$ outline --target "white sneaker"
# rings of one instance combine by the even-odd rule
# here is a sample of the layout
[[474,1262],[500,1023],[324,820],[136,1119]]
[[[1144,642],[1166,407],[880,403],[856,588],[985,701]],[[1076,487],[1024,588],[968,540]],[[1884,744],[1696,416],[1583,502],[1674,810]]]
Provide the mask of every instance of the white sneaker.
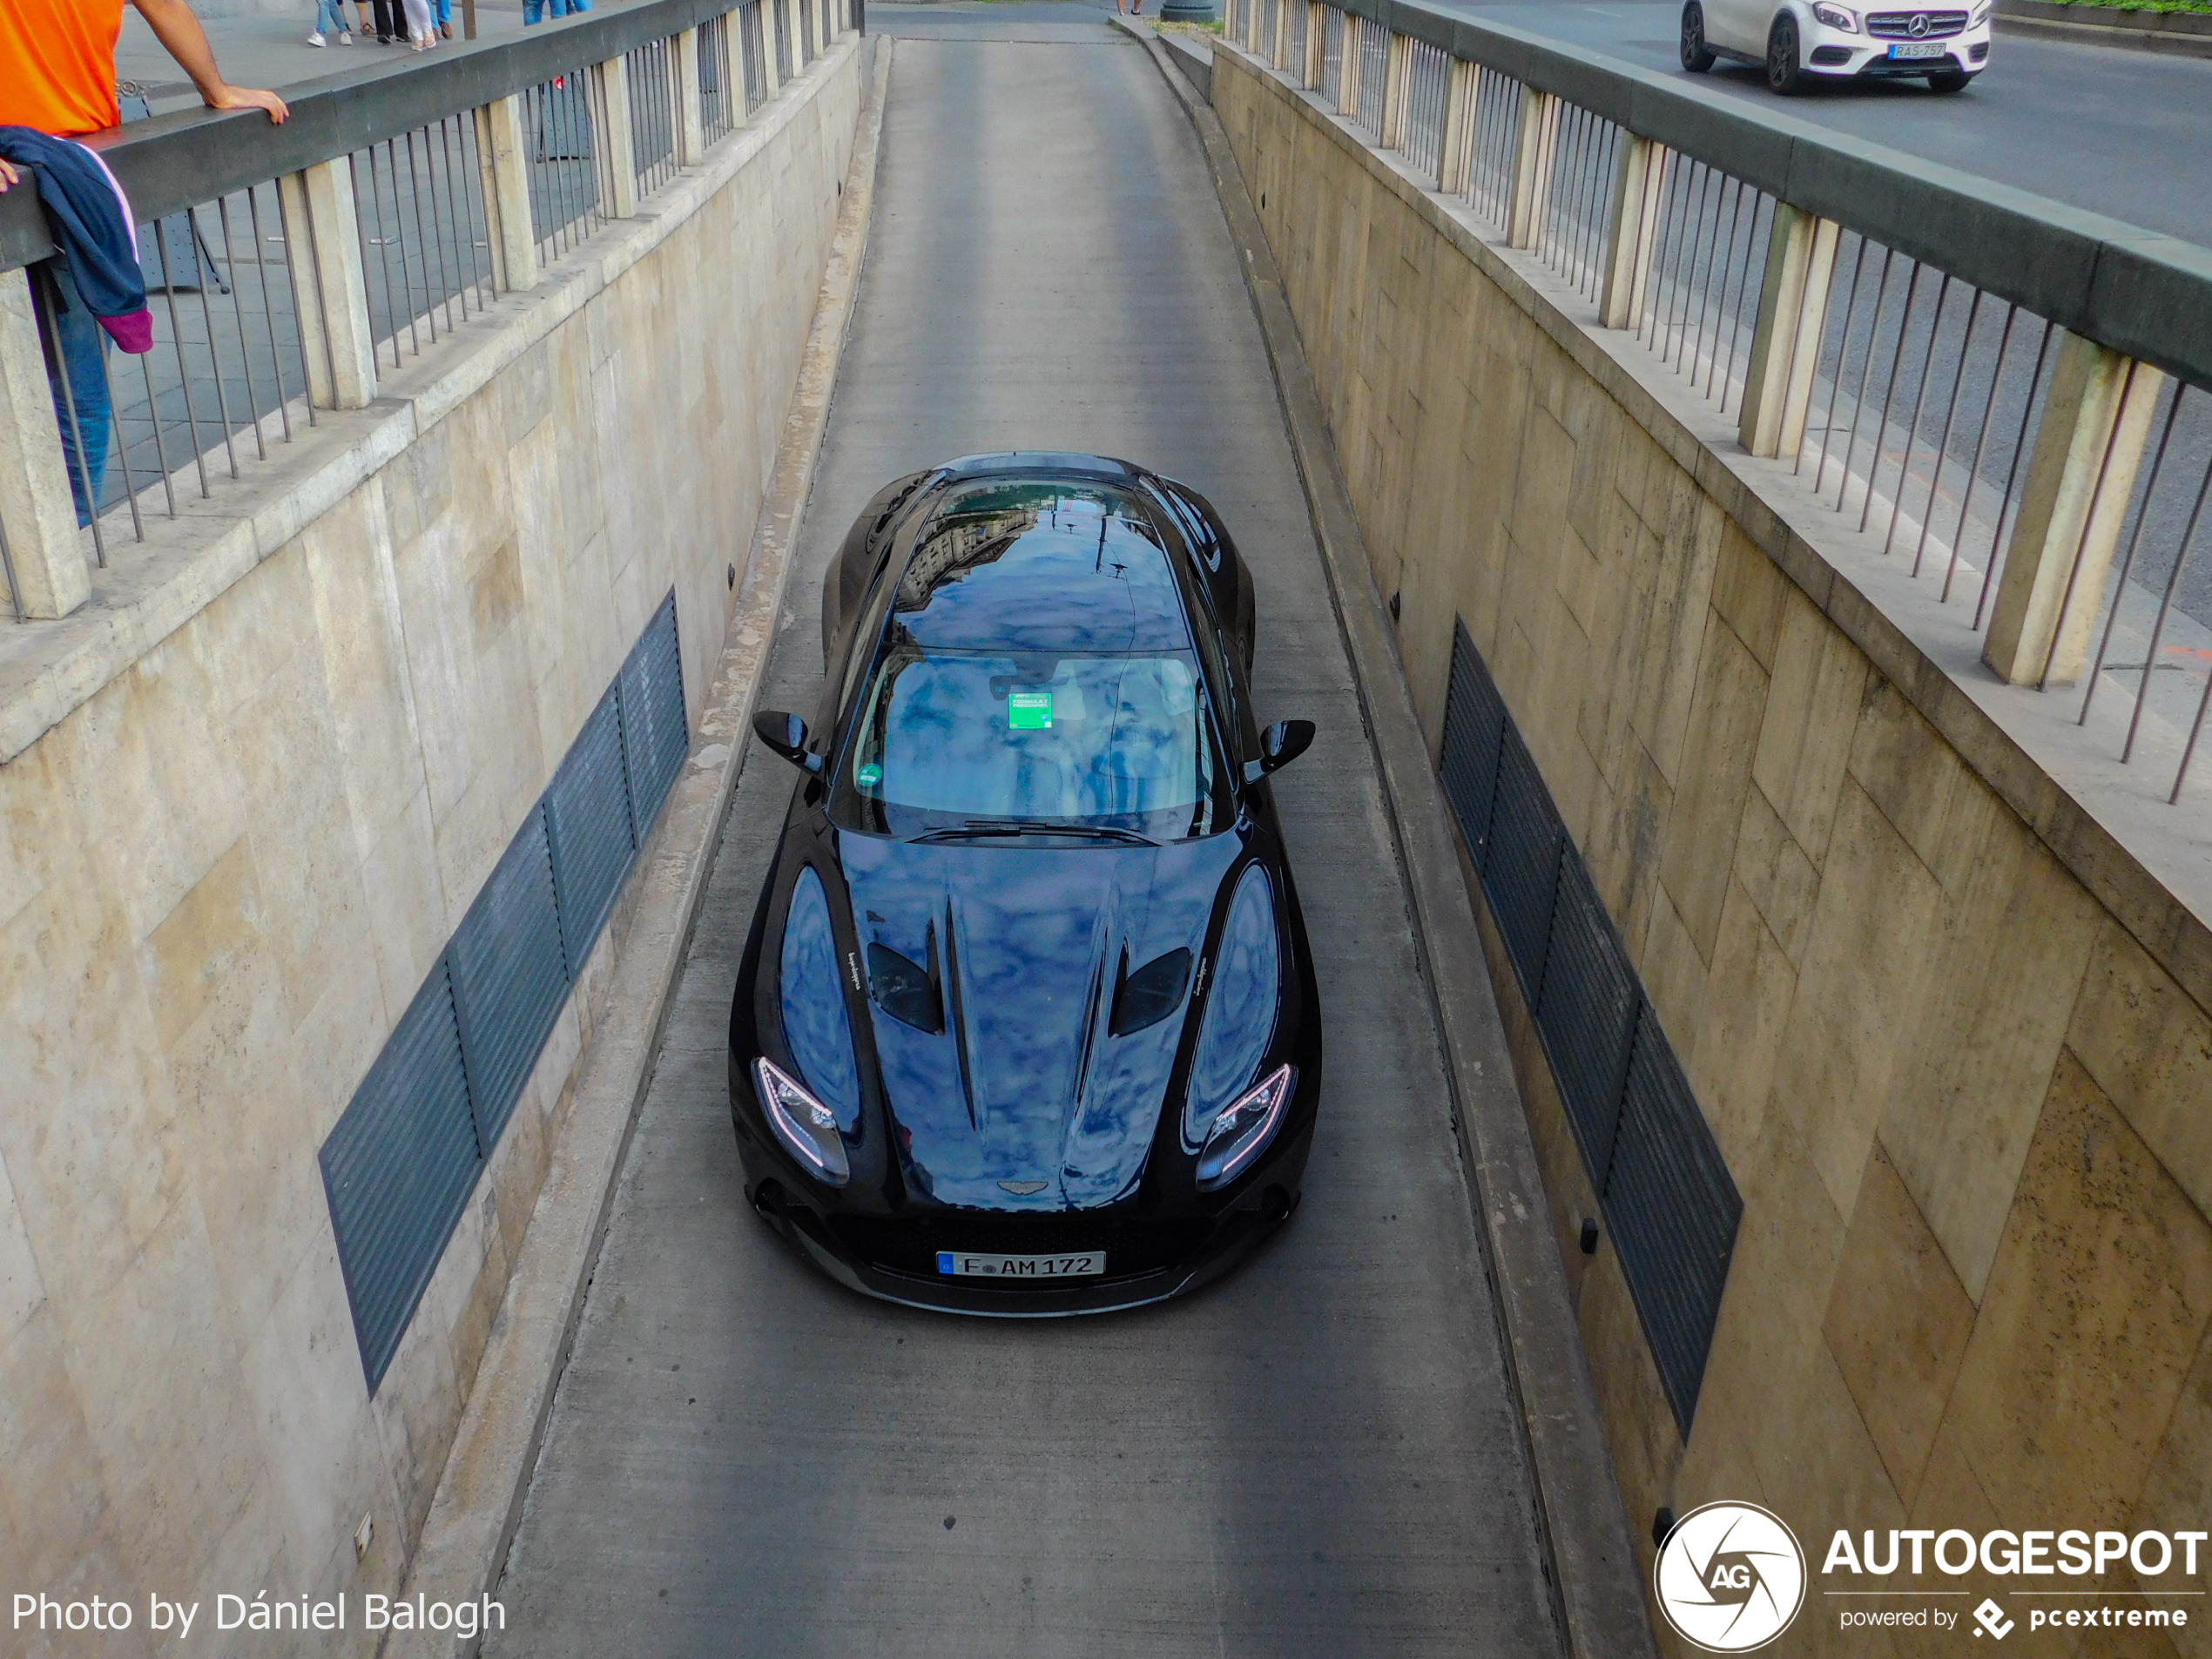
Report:
[[320,48],[323,47],[326,44],[324,36],[319,32],[309,34],[307,44],[314,47]]
[[339,43],[341,46],[350,47],[354,42],[354,35],[351,30],[341,31]]

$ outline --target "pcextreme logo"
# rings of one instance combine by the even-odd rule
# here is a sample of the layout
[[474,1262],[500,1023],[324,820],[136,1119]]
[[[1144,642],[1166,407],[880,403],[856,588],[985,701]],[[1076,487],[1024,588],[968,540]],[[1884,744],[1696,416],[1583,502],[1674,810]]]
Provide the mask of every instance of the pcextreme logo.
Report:
[[1663,1540],[1655,1568],[1655,1595],[1671,1627],[1686,1640],[1705,1651],[1732,1654],[1751,1651],[1770,1643],[1788,1628],[1805,1599],[1806,1561],[1793,1533],[1777,1516],[1756,1505],[1723,1501],[1707,1504],[1683,1516]]

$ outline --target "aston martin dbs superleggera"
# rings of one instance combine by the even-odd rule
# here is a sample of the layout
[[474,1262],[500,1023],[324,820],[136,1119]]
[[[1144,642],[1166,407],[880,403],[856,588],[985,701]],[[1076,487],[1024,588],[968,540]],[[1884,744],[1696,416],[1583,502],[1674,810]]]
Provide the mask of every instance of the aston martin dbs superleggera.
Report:
[[756,734],[801,771],[744,954],[732,1011],[729,1085],[747,1195],[757,1211],[840,1281],[880,1298],[968,1312],[1034,1315],[1109,1311],[1173,1296],[1215,1277],[1286,1217],[1297,1204],[1320,1088],[1320,1024],[1312,965],[1267,780],[1312,740],[1309,722],[1255,725],[1250,686],[1253,608],[1249,574],[1214,510],[1192,490],[1130,464],[1093,455],[1025,452],[971,457],[895,481],[860,514],[826,579],[823,622],[827,685],[813,725],[781,711],[758,716]]

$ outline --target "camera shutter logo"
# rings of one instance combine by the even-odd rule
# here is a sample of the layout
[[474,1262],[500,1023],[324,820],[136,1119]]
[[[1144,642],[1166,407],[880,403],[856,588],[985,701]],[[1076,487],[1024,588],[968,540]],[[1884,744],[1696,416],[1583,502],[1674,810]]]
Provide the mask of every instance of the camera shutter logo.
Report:
[[1655,1568],[1655,1594],[1671,1627],[1686,1640],[1703,1650],[1719,1653],[1746,1653],[1770,1643],[1789,1627],[1804,1599],[1807,1574],[1804,1556],[1792,1532],[1777,1516],[1756,1505],[1716,1501],[1683,1516],[1663,1541]]

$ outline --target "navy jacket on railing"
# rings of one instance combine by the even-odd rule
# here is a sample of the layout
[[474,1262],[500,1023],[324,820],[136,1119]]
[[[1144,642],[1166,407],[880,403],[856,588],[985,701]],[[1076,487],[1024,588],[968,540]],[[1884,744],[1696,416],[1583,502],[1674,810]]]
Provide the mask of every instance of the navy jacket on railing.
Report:
[[106,331],[125,352],[143,353],[152,347],[152,325],[143,274],[138,260],[135,226],[126,197],[104,162],[85,146],[22,126],[0,126],[0,157],[32,173],[38,185],[38,197],[78,293]]

